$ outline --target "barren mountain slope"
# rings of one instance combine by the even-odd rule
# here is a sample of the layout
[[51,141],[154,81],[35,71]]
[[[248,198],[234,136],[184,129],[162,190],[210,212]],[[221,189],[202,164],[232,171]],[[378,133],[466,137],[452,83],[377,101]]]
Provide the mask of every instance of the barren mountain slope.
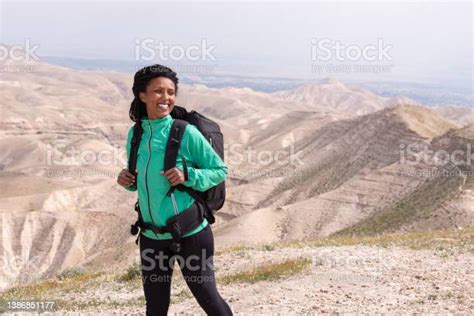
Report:
[[[257,204],[255,210],[232,220],[221,227],[219,231],[219,237],[222,242],[237,240],[244,242],[255,242],[260,232],[264,241],[269,240],[301,239],[329,235],[369,220],[379,213],[399,214],[395,212],[409,200],[417,210],[430,212],[440,204],[432,198],[440,195],[439,203],[454,198],[451,194],[462,177],[457,175],[449,177],[432,177],[438,167],[424,162],[412,165],[402,161],[402,149],[408,146],[424,146],[435,149],[438,139],[433,137],[465,130],[454,130],[457,126],[428,109],[416,106],[404,105],[386,109],[369,115],[345,121],[337,121],[326,125],[305,140],[305,146],[297,143],[296,147],[305,153],[300,156],[306,165],[302,170],[290,167],[275,169],[291,176],[275,178],[279,184]],[[469,202],[462,202],[466,209],[463,217],[459,217],[453,222],[447,222],[440,227],[450,227],[458,225],[472,223],[473,216]],[[406,216],[386,229],[390,230],[405,229],[404,225],[409,224],[408,218],[418,222],[426,220],[418,212],[415,217]],[[246,184],[246,189],[241,191],[242,197],[251,190],[251,184]],[[458,144],[466,146],[468,140],[462,139]],[[467,190],[467,200],[472,199],[472,194]],[[428,201],[430,207],[422,208]],[[406,159],[414,159],[405,153]],[[459,198],[455,197],[455,203],[459,203]],[[270,173],[266,181],[272,178]]]

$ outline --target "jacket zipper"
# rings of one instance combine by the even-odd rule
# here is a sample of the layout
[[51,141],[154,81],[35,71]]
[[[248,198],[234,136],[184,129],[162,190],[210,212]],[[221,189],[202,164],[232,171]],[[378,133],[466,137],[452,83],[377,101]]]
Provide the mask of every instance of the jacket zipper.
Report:
[[154,222],[151,211],[150,206],[150,197],[149,193],[148,182],[147,178],[149,162],[151,158],[151,144],[152,134],[152,130],[151,126],[149,126],[150,132],[150,136],[148,142],[148,157],[145,170],[145,183],[147,195],[147,200],[148,210],[152,225],[155,225]]

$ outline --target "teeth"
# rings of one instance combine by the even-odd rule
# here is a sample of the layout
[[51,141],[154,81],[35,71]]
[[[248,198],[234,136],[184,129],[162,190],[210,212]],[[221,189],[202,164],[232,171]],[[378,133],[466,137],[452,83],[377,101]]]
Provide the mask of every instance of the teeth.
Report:
[[168,108],[168,104],[158,104],[159,107],[163,109],[167,109]]

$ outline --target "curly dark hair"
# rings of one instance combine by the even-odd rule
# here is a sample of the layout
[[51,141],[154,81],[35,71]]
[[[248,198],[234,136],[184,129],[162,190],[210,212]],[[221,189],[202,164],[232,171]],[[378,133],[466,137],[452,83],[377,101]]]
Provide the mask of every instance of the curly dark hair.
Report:
[[140,100],[139,95],[140,92],[144,92],[150,80],[157,77],[165,77],[173,81],[175,87],[176,95],[178,91],[178,78],[176,73],[171,69],[165,66],[158,64],[145,67],[136,72],[134,76],[134,81],[132,89],[134,96],[134,98],[131,104],[129,114],[130,119],[134,122],[139,122],[143,117],[147,115],[146,108],[145,104]]

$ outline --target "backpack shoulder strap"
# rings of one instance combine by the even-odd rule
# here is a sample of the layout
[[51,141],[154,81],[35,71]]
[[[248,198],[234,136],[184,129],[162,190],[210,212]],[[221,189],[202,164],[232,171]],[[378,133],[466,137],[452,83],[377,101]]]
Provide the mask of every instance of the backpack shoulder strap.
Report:
[[171,128],[170,134],[167,143],[165,151],[164,170],[168,170],[175,167],[179,149],[180,145],[185,129],[188,124],[186,121],[178,119],[174,119]]
[[143,129],[141,125],[141,121],[135,124],[133,130],[133,135],[131,140],[131,144],[130,155],[128,162],[128,171],[136,176],[135,172],[137,160],[138,150],[141,138],[143,131]]
[[[179,119],[174,119],[167,144],[165,153],[164,170],[168,170],[176,166],[176,161],[180,144],[186,127],[190,122]],[[167,194],[169,197],[176,188],[182,191],[185,191],[201,204],[202,207],[204,207],[204,215],[207,219],[210,224],[212,224],[216,221],[212,211],[209,208],[206,202],[200,194],[196,191],[181,184],[175,187],[171,187]],[[187,173],[186,162],[183,157],[183,166],[185,174],[185,178],[187,181]]]

